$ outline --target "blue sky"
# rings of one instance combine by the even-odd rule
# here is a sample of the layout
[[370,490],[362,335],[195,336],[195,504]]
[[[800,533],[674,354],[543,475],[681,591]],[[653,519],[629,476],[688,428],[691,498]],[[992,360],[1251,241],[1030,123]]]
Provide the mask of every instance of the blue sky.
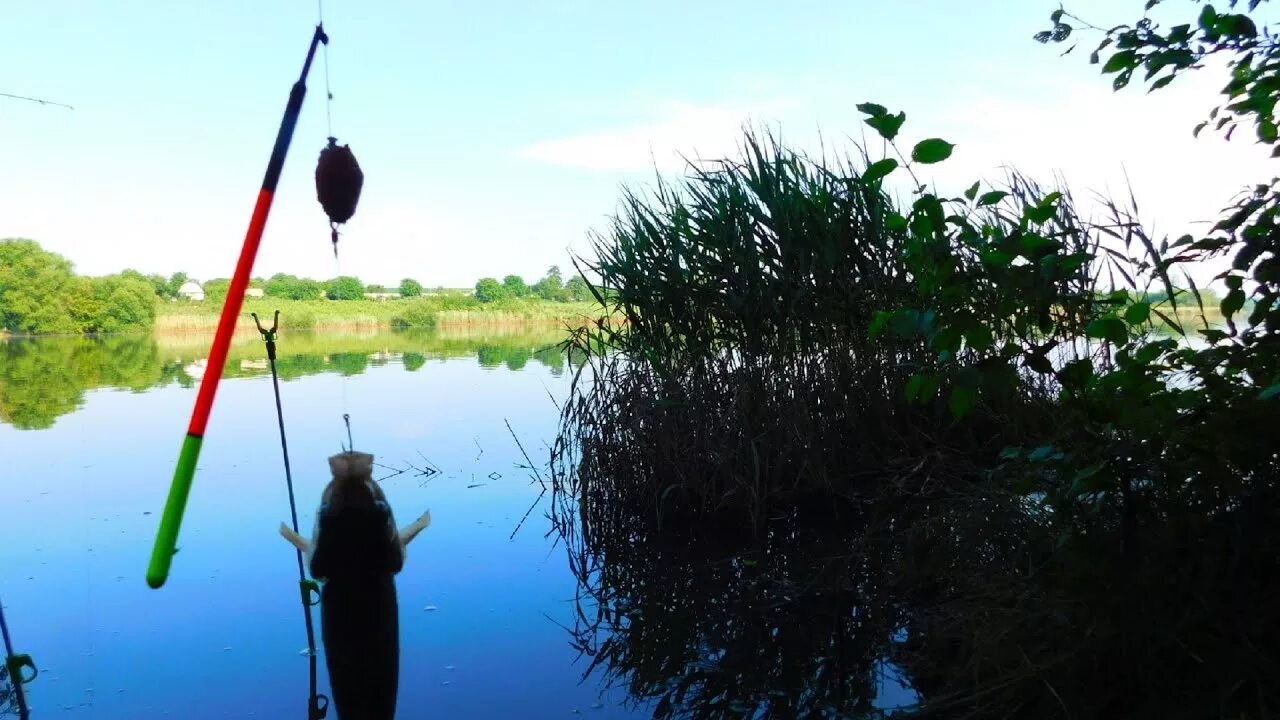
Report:
[[[551,263],[566,266],[571,252],[588,252],[587,230],[604,228],[623,184],[647,184],[655,171],[679,172],[679,154],[711,158],[733,152],[744,121],[768,124],[797,146],[843,148],[863,133],[855,104],[870,99],[907,112],[906,141],[937,135],[957,143],[955,157],[935,174],[940,185],[967,186],[973,177],[999,178],[1001,165],[1013,164],[1042,176],[1061,171],[1078,191],[1120,189],[1127,171],[1147,220],[1171,234],[1210,217],[1240,186],[1266,176],[1265,154],[1246,141],[1191,140],[1190,129],[1212,105],[1218,78],[1199,77],[1148,97],[1138,88],[1116,95],[1086,62],[1086,46],[1066,58],[1030,39],[1057,5],[1050,0],[789,1],[504,2],[468,3],[326,0],[334,133],[353,148],[366,172],[365,194],[342,243],[340,271],[381,283],[411,275],[429,285],[471,285],[478,276],[517,273],[536,279]],[[290,84],[298,71],[317,16],[313,2],[47,2],[9,0],[0,29],[0,90],[72,103],[74,111],[0,99],[1,235],[30,237],[73,260],[81,272],[100,275],[131,266],[150,273],[183,270],[203,279],[230,275]],[[325,217],[315,202],[311,173],[326,136],[323,58],[317,66],[254,274],[334,275]],[[1071,7],[1101,26],[1131,19],[1142,3],[1087,0]]]

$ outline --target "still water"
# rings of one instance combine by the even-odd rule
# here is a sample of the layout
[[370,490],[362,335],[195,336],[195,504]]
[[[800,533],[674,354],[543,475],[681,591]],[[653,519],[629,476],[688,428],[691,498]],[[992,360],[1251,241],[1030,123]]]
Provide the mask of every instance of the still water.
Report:
[[[307,661],[293,550],[276,532],[289,513],[269,374],[261,342],[251,335],[236,340],[214,406],[169,583],[155,592],[142,579],[202,369],[207,337],[62,338],[0,341],[0,592],[18,651],[33,654],[42,674],[27,688],[34,718],[304,718],[307,699]],[[574,624],[575,581],[546,518],[546,500],[514,437],[538,465],[544,463],[573,370],[554,347],[557,335],[531,331],[474,333],[444,331],[430,334],[280,335],[281,390],[302,528],[309,535],[320,491],[328,479],[326,459],[346,438],[342,414],[350,413],[356,449],[376,454],[382,486],[402,526],[430,508],[434,524],[413,542],[398,582],[401,637],[400,717],[498,718],[641,717],[653,712],[589,677],[564,628]],[[321,661],[320,692],[329,689]]]

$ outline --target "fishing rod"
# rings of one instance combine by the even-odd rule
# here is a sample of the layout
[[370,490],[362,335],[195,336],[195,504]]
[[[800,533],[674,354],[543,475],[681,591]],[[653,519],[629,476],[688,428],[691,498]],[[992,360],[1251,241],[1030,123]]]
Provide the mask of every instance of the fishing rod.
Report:
[[[320,602],[320,589],[315,580],[307,578],[301,549],[295,547],[300,591],[304,614],[308,646],[309,674],[308,720],[321,720],[326,716],[329,702],[327,697],[317,692],[317,653],[311,608]],[[299,534],[295,495],[292,480],[276,363],[276,332],[278,327],[279,313],[277,309],[270,329],[264,328],[256,313],[250,313],[265,344],[270,368],[290,507],[292,528],[295,535]]]
[[[14,653],[11,638],[5,617],[2,603],[0,603],[0,635],[2,635],[6,655],[4,664],[8,673],[9,681],[13,688],[20,720],[29,720],[29,709],[26,702],[23,686],[35,680],[39,671],[30,655]],[[24,669],[30,669],[30,675],[24,675]]]
[[160,588],[167,580],[186,504],[189,496],[204,435],[218,383],[223,373],[228,351],[285,160],[306,94],[306,80],[318,46],[330,42],[322,23],[316,26],[299,79],[292,87],[245,238],[221,313],[208,359],[207,369],[201,381],[187,433],[183,441],[146,574],[147,583],[152,588]]

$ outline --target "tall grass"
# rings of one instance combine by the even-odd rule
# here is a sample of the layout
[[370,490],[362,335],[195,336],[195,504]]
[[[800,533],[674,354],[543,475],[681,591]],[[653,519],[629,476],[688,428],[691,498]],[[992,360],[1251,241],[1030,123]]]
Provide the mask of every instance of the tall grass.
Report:
[[[860,183],[856,158],[826,164],[749,135],[742,160],[695,172],[679,189],[661,183],[649,197],[629,192],[609,234],[595,236],[597,259],[589,265],[613,300],[610,314],[576,334],[577,349],[591,355],[593,375],[565,412],[562,449],[583,451],[577,473],[607,479],[612,488],[594,487],[594,493],[623,492],[632,483],[668,503],[691,503],[699,508],[738,507],[758,523],[779,500],[809,492],[855,493],[866,478],[941,446],[994,456],[1006,444],[1017,444],[1051,419],[1049,384],[1028,377],[1015,393],[989,397],[973,423],[953,424],[944,402],[913,408],[901,394],[908,377],[940,364],[936,354],[917,341],[870,337],[868,329],[881,311],[927,304],[930,292],[901,262],[910,236],[886,221],[899,207],[879,186]],[[1096,243],[1071,210],[1068,199],[1056,222],[1070,252],[1092,252]],[[985,286],[965,300],[974,316],[1001,317],[1011,289]],[[966,350],[968,360],[978,364],[1007,342],[1026,343],[1010,317],[985,350]],[[1095,284],[1087,267],[1060,280],[1064,296],[1087,298]],[[1010,206],[1040,192],[1033,184],[1015,177]],[[959,248],[948,261],[962,267],[981,264],[978,250]],[[613,502],[594,495],[586,500],[610,508]]]
[[[594,303],[564,303],[527,299],[482,303],[466,295],[444,295],[400,300],[302,301],[272,298],[246,298],[236,331],[250,332],[255,328],[249,313],[256,313],[266,321],[276,310],[280,310],[282,327],[299,329],[350,330],[370,328],[430,328],[438,326],[477,326],[531,323],[562,324],[600,316],[600,306]],[[200,303],[172,303],[160,305],[154,329],[159,333],[212,331],[217,325],[221,304],[216,302]]]

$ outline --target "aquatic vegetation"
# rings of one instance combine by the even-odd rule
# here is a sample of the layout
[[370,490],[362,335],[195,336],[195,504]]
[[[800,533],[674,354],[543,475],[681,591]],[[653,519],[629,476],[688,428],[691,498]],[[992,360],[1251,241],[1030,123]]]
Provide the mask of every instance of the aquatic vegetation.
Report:
[[[749,131],[739,158],[690,170],[684,182],[626,195],[612,228],[595,238],[598,260],[586,262],[613,313],[581,328],[566,345],[588,359],[563,410],[560,438],[552,450],[556,519],[587,602],[575,635],[607,678],[628,683],[638,698],[657,699],[660,717],[737,717],[763,705],[779,717],[871,714],[872,671],[890,661],[920,696],[912,714],[931,717],[1270,716],[1280,704],[1280,615],[1272,607],[1280,583],[1280,456],[1275,445],[1251,429],[1280,425],[1275,343],[1274,202],[1245,199],[1205,240],[1151,238],[1126,207],[1109,203],[1109,217],[1087,222],[1065,188],[1051,191],[1014,172],[1003,185],[941,195],[917,178],[923,166],[946,160],[951,144],[935,138],[904,149],[895,144],[906,115],[865,102],[866,123],[883,137],[892,157],[808,158]],[[837,620],[823,615],[830,642],[806,641],[807,665],[830,673],[752,674],[731,649],[753,644],[771,669],[775,643],[800,631],[785,619],[825,593],[855,592]],[[1228,325],[1214,328],[1205,317],[1202,294],[1178,266],[1216,252],[1238,252],[1219,310]],[[708,571],[750,576],[745,557],[797,589],[779,593],[742,579],[680,594],[680,582]],[[782,561],[811,552],[796,533],[819,533],[826,560],[803,571]],[[901,202],[888,189],[894,181],[906,185]],[[1242,322],[1247,287],[1255,302]]]

